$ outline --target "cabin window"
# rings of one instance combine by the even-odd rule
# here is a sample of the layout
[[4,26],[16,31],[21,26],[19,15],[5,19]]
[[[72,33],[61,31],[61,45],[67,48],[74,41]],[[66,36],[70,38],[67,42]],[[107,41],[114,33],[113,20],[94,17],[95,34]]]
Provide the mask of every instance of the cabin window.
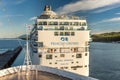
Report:
[[68,30],[68,27],[63,28],[66,30]]
[[65,57],[65,54],[60,54],[60,57]]
[[87,67],[87,65],[84,66]]
[[70,32],[65,32],[65,36],[69,36],[70,34]]
[[70,67],[74,70],[77,70],[77,66],[72,66]]
[[39,30],[43,30],[43,27],[42,26],[38,26],[37,30],[38,29]]
[[33,43],[33,46],[37,46],[38,45],[35,41],[35,43]]
[[87,56],[87,53],[85,53],[85,56]]
[[64,69],[68,69],[68,67],[64,67]]
[[54,25],[58,25],[58,22],[53,22]]
[[57,36],[58,36],[58,32],[54,32],[54,35]]
[[48,25],[58,25],[58,22],[48,22]]
[[50,53],[54,53],[54,49],[50,49]]
[[55,50],[50,48],[46,51],[49,53],[54,53]]
[[85,47],[85,51],[88,52],[89,50],[89,48],[87,47]]
[[57,56],[54,57],[57,58]]
[[47,22],[43,22],[43,25],[47,25]]
[[80,27],[81,26],[81,22],[79,22]]
[[53,22],[48,22],[48,25],[53,25]]
[[38,22],[38,25],[42,25],[42,22]]
[[71,36],[74,36],[76,34],[73,32],[71,32]]
[[59,25],[64,25],[64,22],[60,22]]
[[78,48],[74,48],[74,52],[78,52]]
[[64,25],[69,25],[69,22],[64,22]]
[[38,22],[38,25],[47,25],[47,22],[43,21],[45,22]]
[[38,53],[37,49],[34,49],[33,51],[34,53]]
[[70,27],[70,30],[73,30],[73,27]]
[[53,64],[51,62],[48,64]]
[[65,69],[62,67],[60,67],[60,69]]
[[59,28],[57,27],[55,27],[55,30],[59,30]]
[[60,32],[60,36],[64,36],[64,32]]
[[78,26],[78,22],[74,22],[74,24],[72,25]]
[[54,32],[54,35],[57,36],[74,36],[76,34],[73,32]]
[[62,26],[61,25],[60,30],[64,30],[64,26]]
[[77,68],[73,68],[73,70],[77,70]]
[[82,26],[86,26],[86,22],[82,22]]
[[46,59],[52,59],[52,55],[46,55]]
[[82,54],[76,54],[76,58],[82,58]]
[[68,23],[71,25],[72,25],[72,22]]
[[39,55],[40,59],[42,56],[43,55]]
[[85,30],[85,28],[83,27],[81,27],[80,30]]
[[43,42],[38,42],[38,47],[43,47]]

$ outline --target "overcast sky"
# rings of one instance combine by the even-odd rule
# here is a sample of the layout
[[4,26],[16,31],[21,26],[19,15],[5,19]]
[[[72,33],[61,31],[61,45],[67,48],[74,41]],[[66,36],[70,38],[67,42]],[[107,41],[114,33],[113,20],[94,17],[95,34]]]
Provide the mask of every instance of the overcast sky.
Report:
[[59,14],[64,14],[71,15],[82,16],[86,17],[88,23],[88,27],[91,29],[91,33],[99,33],[120,31],[120,0],[0,0],[0,38],[11,38],[16,37],[20,35],[25,34],[25,24],[33,24],[36,17],[37,16],[39,16],[43,10],[43,9],[46,4],[52,6],[52,10]]

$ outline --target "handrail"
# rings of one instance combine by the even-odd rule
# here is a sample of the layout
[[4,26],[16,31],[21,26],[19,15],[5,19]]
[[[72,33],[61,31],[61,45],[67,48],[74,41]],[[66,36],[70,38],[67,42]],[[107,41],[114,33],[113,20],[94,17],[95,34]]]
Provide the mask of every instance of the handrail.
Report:
[[[69,72],[62,70],[61,70],[54,68],[44,66],[36,65],[29,65],[30,70],[35,70],[48,72],[54,74],[68,78],[72,79],[73,80],[99,80],[91,77],[84,76]],[[20,68],[22,70],[20,71],[25,71],[26,69],[26,65],[21,65],[23,66],[18,66],[5,69],[1,70],[0,71],[0,77],[3,77],[4,75],[4,77],[8,75],[9,74],[13,74],[19,71]],[[16,72],[16,70],[17,70],[17,71]]]

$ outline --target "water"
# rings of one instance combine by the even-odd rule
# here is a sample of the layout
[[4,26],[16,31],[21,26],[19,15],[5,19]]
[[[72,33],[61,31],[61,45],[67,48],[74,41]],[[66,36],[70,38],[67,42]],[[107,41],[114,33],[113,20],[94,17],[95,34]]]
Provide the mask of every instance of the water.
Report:
[[16,47],[18,46],[18,41],[17,40],[13,40],[7,39],[6,40],[0,39],[0,53],[2,53],[8,50],[12,50]]
[[101,80],[120,80],[120,44],[114,43],[91,43],[90,52],[90,76],[97,78]]
[[[25,41],[24,40],[12,39],[0,39],[0,54],[8,50],[12,50],[21,45],[24,47],[25,43]],[[13,62],[12,66],[22,65],[24,60],[24,51],[22,50],[20,54],[18,56],[14,63]]]
[[[96,78],[100,79],[101,80],[120,80],[120,44],[114,43],[96,43],[92,42],[90,45],[90,76]],[[0,49],[12,49],[20,45],[18,40],[0,40]],[[23,49],[15,61],[12,65],[13,66],[22,65],[24,60],[24,55],[25,51],[24,53]],[[25,41],[21,41],[22,43],[23,46],[25,43]]]

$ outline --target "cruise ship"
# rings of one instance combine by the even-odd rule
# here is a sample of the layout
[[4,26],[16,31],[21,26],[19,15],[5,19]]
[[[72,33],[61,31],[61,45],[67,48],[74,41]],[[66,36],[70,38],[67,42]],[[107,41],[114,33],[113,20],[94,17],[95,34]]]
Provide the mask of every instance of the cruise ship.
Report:
[[56,14],[53,10],[52,12],[51,6],[46,5],[43,12],[40,16],[38,16],[36,20],[33,28],[30,33],[30,40],[32,48],[33,53],[32,56],[32,60],[33,64],[38,65],[50,67],[66,71],[81,75],[85,76],[89,76],[89,49],[90,35],[90,31],[87,26],[87,22],[85,18],[81,17],[73,16],[62,15]]
[[86,21],[85,19],[81,19],[77,17],[70,17],[72,18],[65,16],[59,16],[55,13],[52,11],[50,6],[45,6],[44,13],[43,11],[42,15],[37,18],[36,23],[33,28],[30,36],[32,49],[34,53],[31,56],[32,57],[32,61],[31,62],[30,54],[30,49],[28,39],[29,32],[27,31],[26,49],[24,63],[23,65],[16,66],[0,70],[0,80],[99,80],[88,76],[90,75],[89,74],[89,49],[88,51],[89,46],[88,44],[90,40],[89,34],[89,30],[87,30]]

